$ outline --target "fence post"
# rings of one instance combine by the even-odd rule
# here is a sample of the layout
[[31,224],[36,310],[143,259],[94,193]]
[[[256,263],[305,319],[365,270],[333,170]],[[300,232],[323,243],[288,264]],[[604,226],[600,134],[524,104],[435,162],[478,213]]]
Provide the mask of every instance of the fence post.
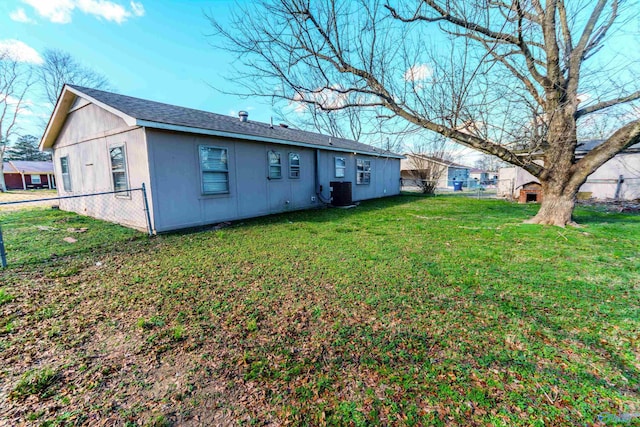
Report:
[[623,181],[624,183],[624,179],[623,175],[619,175],[619,177],[617,181],[617,184],[614,197],[614,200],[619,200],[620,196],[621,188]]
[[147,227],[149,236],[153,236],[153,232],[151,224],[149,209],[145,183],[142,183],[141,189],[142,191],[144,205],[144,209],[147,223]]
[[6,254],[2,232],[2,228],[0,225],[0,256],[2,268],[6,268],[7,266]]

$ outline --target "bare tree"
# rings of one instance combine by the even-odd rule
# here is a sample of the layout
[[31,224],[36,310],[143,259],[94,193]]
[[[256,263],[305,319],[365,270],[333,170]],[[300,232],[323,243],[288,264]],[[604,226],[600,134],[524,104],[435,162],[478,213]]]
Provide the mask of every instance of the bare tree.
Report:
[[476,168],[486,171],[496,172],[504,163],[497,157],[485,154],[482,154],[475,162],[474,164]]
[[434,194],[436,189],[443,174],[447,172],[447,162],[453,161],[453,156],[451,148],[444,137],[436,137],[436,139],[431,141],[419,143],[406,156],[406,163],[408,167],[408,172],[413,181],[423,194]]
[[[2,165],[9,140],[15,135],[18,130],[18,119],[20,114],[24,112],[26,108],[26,95],[29,89],[32,85],[30,66],[19,62],[12,58],[6,53],[0,53],[0,165]],[[0,192],[5,192],[7,191],[3,173],[0,169]]]
[[[562,226],[571,223],[577,191],[590,174],[622,150],[640,142],[640,118],[629,114],[628,104],[640,99],[637,51],[625,50],[625,55],[615,56],[616,37],[629,45],[637,34],[628,34],[640,11],[635,1],[607,0],[587,1],[541,0],[265,0],[237,10],[231,29],[210,18],[217,33],[244,65],[236,80],[249,95],[262,95],[311,105],[325,111],[353,108],[366,109],[385,108],[391,115],[527,170],[540,180],[545,195],[540,210],[529,222]],[[621,119],[605,141],[582,158],[576,158],[577,128],[590,116],[615,110]],[[341,103],[324,101],[340,97]]]
[[46,98],[53,109],[64,84],[71,84],[98,89],[109,89],[109,84],[108,80],[105,76],[82,64],[72,57],[69,53],[60,50],[48,49],[42,55],[44,62],[38,69],[38,80]]

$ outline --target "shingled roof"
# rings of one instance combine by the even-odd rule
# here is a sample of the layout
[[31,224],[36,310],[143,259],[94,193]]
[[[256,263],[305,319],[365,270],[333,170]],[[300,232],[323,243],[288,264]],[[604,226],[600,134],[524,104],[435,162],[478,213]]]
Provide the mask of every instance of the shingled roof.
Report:
[[[73,85],[66,85],[65,89],[92,102],[106,106],[118,111],[135,120],[136,125],[152,128],[209,134],[220,136],[254,140],[275,143],[301,145],[338,151],[351,152],[381,156],[402,158],[401,155],[380,149],[369,145],[346,139],[326,136],[321,134],[249,120],[244,122],[235,117],[142,99],[124,95]],[[66,94],[64,88],[60,99]],[[50,146],[43,141],[45,149]]]
[[[593,139],[591,140],[585,140],[579,141],[576,150],[576,154],[585,154],[600,145],[606,140],[602,139]],[[626,148],[622,153],[629,153],[636,152],[640,151],[640,143],[638,143]]]
[[53,162],[49,161],[22,161],[12,160],[10,161],[3,162],[3,173],[8,174],[16,173],[33,174],[54,174],[53,166]]

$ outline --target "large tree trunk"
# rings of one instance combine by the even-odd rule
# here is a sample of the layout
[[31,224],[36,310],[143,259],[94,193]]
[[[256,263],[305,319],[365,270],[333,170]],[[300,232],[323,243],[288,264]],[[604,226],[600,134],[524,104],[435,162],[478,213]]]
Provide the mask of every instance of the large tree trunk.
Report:
[[569,225],[577,225],[573,222],[572,213],[575,206],[577,192],[582,183],[572,182],[572,167],[574,163],[574,153],[577,143],[576,122],[574,117],[575,105],[566,104],[560,107],[560,101],[554,100],[557,104],[556,111],[550,122],[547,137],[549,147],[546,151],[544,157],[545,171],[538,177],[542,186],[542,201],[540,209],[536,216],[525,222],[528,223],[554,225],[562,227]]
[[572,215],[576,200],[577,189],[573,190],[563,188],[558,183],[548,182],[542,182],[542,200],[540,208],[537,214],[532,218],[525,221],[525,223],[536,224],[553,225],[563,227],[567,225],[576,225],[573,220]]

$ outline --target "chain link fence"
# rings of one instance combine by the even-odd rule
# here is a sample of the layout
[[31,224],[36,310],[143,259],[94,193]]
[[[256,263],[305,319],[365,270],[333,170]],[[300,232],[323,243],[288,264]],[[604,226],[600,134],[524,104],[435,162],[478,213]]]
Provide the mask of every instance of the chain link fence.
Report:
[[470,179],[462,181],[450,181],[445,184],[444,180],[435,181],[429,180],[422,180],[410,178],[403,178],[401,182],[401,191],[414,192],[422,193],[424,189],[430,189],[425,193],[432,193],[436,195],[442,195],[447,194],[464,196],[478,198],[489,198],[496,197],[496,192],[497,186],[495,180],[482,182],[475,179]]
[[[2,266],[42,261],[61,255],[87,250],[97,246],[113,244],[121,238],[126,239],[144,234],[153,235],[145,186],[139,188],[51,197],[54,193],[47,191],[19,191],[0,193],[0,252]],[[96,218],[103,221],[95,221],[89,218]]]

